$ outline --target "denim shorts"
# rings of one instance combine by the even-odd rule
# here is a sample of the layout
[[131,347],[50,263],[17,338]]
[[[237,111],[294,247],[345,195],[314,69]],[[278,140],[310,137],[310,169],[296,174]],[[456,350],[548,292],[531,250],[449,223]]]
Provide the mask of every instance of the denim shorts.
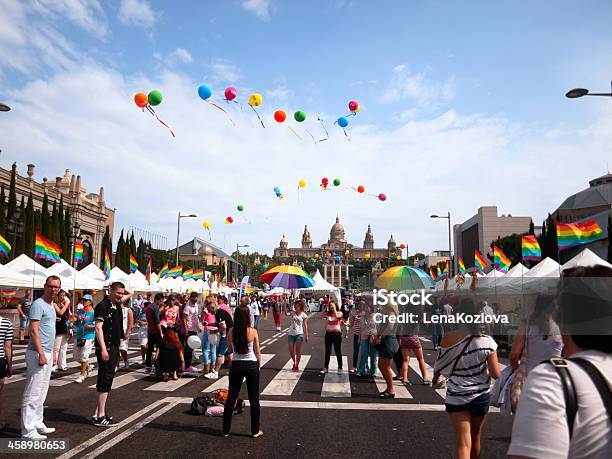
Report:
[[20,316],[20,327],[18,327],[22,330],[25,330],[28,326],[28,321],[29,323],[28,316],[24,317],[22,317]]
[[288,341],[291,345],[292,344],[299,342],[301,343],[304,342],[304,336],[303,334],[300,334],[296,335],[288,335]]
[[446,410],[449,413],[466,411],[475,416],[483,416],[487,414],[489,410],[490,400],[490,393],[486,393],[479,396],[466,404],[461,405],[457,405],[445,404]]
[[226,354],[228,346],[227,343],[227,336],[223,337],[220,337],[219,343],[217,349],[217,355],[222,356]]

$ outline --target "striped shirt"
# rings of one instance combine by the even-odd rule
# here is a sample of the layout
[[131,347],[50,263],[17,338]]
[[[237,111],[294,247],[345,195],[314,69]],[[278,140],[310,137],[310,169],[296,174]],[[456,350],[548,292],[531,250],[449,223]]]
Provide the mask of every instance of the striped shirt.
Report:
[[334,316],[330,314],[325,313],[322,317],[327,319],[326,326],[326,332],[336,332],[341,333],[341,326],[343,323],[343,318],[341,313],[337,313],[339,317]]
[[[490,378],[487,368],[487,357],[497,350],[497,344],[489,335],[474,336],[469,344],[460,357],[459,353],[464,349],[466,342],[471,336],[466,336],[453,346],[441,349],[433,370],[439,372],[448,378],[447,384],[446,403],[453,405],[463,405],[490,391]],[[454,371],[450,374],[458,356],[457,364]]]
[[360,335],[361,325],[361,321],[362,315],[357,308],[353,308],[350,312],[350,315],[353,320],[353,333],[359,336]]
[[0,318],[0,358],[6,358],[5,349],[5,341],[13,341],[13,327],[12,323],[9,319],[5,318]]

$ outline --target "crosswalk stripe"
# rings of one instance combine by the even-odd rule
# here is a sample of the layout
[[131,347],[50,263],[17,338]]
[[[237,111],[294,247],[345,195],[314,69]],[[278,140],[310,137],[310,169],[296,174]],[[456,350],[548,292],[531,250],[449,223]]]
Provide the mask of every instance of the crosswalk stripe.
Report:
[[[392,383],[394,387],[395,393],[395,398],[408,399],[412,399],[413,397],[406,387],[405,387],[401,381],[393,381]],[[379,392],[385,391],[387,387],[385,380],[382,376],[375,376],[374,380],[377,386]],[[392,377],[396,376],[395,372],[391,369]]]
[[[168,392],[175,391],[185,385],[197,379],[198,379],[198,375],[197,377],[181,377],[176,380],[170,379],[166,382],[162,381],[152,385],[143,390],[150,391],[157,391]],[[203,368],[203,364],[200,364],[194,368],[200,369]]]
[[[420,376],[421,375],[417,360],[411,357],[409,364],[410,368],[416,373]],[[444,399],[446,398],[446,388],[442,388],[440,389],[434,389],[437,394]],[[433,376],[434,371],[432,367],[425,361],[425,365],[428,373],[428,377],[431,379]]]
[[300,365],[301,366],[300,370],[296,372],[292,371],[294,362],[291,358],[287,362],[267,386],[262,393],[262,395],[290,395],[292,394],[300,379],[302,374],[310,359],[311,355],[302,355]]
[[349,374],[346,369],[348,366],[348,356],[342,356],[342,365],[344,369],[339,375],[337,372],[338,367],[336,358],[334,357],[330,360],[329,371],[325,376],[321,393],[321,397],[351,397],[351,389],[350,385]]
[[[202,392],[211,392],[220,389],[227,389],[229,385],[229,380],[228,376],[224,376],[205,388]],[[261,354],[261,363],[260,367],[265,366],[276,354]]]

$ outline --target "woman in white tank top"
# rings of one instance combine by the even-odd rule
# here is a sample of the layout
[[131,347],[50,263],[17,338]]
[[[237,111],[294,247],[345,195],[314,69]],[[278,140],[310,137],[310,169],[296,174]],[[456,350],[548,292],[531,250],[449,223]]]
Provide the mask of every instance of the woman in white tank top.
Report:
[[228,334],[228,352],[232,353],[232,363],[230,368],[228,396],[225,404],[223,418],[223,436],[228,436],[231,429],[231,420],[236,401],[240,392],[243,380],[246,379],[250,407],[251,423],[251,434],[253,438],[262,436],[263,432],[260,428],[260,409],[259,392],[260,366],[261,358],[258,333],[251,325],[250,311],[248,307],[238,306],[234,314],[234,325]]

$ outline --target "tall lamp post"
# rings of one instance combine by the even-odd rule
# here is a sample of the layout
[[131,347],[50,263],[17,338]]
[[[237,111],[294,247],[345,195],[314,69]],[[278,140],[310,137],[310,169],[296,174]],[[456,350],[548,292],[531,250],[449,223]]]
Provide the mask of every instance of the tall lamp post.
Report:
[[76,244],[77,240],[80,235],[80,225],[76,219],[75,217],[75,219],[71,229],[71,235],[70,233],[72,244],[71,259],[71,263],[69,264],[73,265],[74,263],[74,259]]
[[179,212],[178,211],[177,228],[176,250],[175,265],[177,265],[178,267],[179,261],[179,245],[180,229],[181,219],[184,218],[195,218],[198,216],[194,214],[186,214],[184,215]]
[[[610,93],[590,93],[588,89],[582,88],[575,88],[573,89],[572,89],[566,93],[566,97],[569,98],[573,99],[578,98],[585,96],[597,96],[612,97],[612,92]],[[612,87],[612,81],[611,83],[611,89]]]
[[448,240],[449,256],[450,272],[451,276],[449,277],[454,277],[454,266],[452,254],[451,235],[451,217],[450,210],[445,217],[444,215],[441,216],[434,214],[429,217],[432,218],[439,218],[448,219]]
[[1,103],[0,104],[0,112],[7,112],[11,110],[11,109],[8,105]]
[[24,227],[24,223],[22,219],[18,208],[16,211],[16,215],[10,217],[7,222],[7,228],[8,232],[12,234],[13,237],[12,242],[12,249],[13,257],[15,258],[16,251],[17,247],[17,237],[23,233]]
[[239,276],[238,269],[238,262],[239,252],[239,248],[246,248],[250,246],[247,244],[243,245],[239,245],[237,242],[236,247],[236,270],[235,268],[236,276],[236,280],[237,280]]

